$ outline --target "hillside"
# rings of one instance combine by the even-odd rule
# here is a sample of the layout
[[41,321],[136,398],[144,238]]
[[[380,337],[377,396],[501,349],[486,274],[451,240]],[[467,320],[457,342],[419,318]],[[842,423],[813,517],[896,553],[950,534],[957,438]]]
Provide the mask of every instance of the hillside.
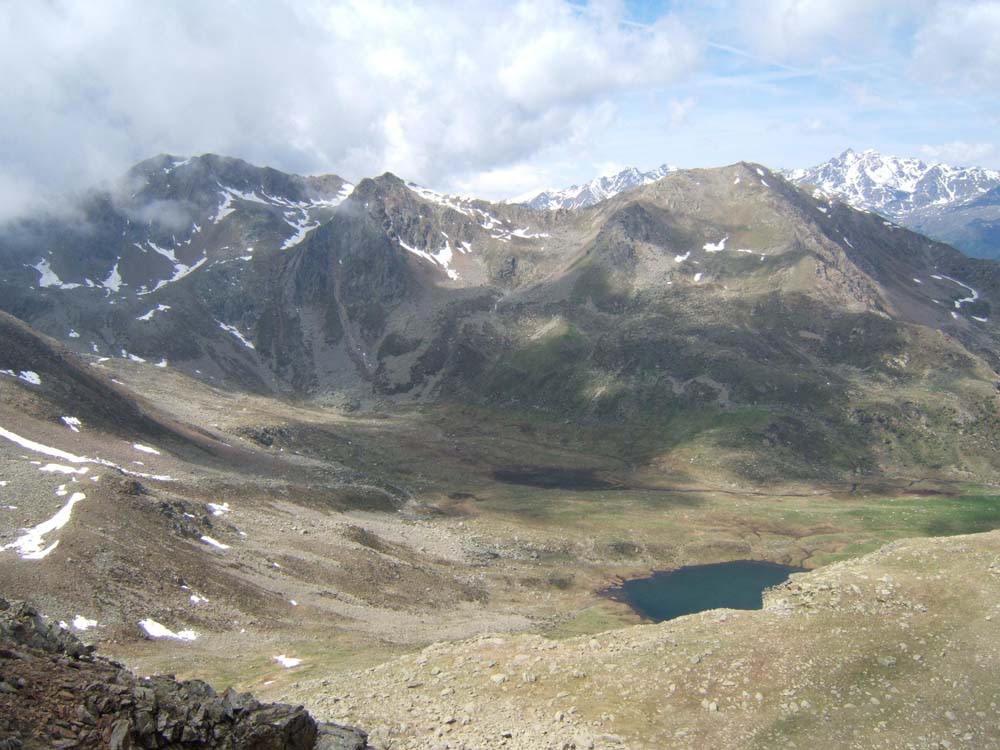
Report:
[[[421,748],[456,738],[470,747],[609,744],[770,746],[771,740],[824,736],[832,746],[876,743],[881,721],[906,737],[990,737],[990,719],[979,716],[995,654],[969,662],[958,655],[987,636],[993,536],[901,543],[869,558],[862,556],[901,539],[987,532],[999,527],[997,268],[843,203],[802,190],[759,164],[677,172],[582,209],[548,211],[442,195],[387,174],[348,185],[338,178],[300,178],[218,156],[145,161],[127,176],[136,192],[92,194],[83,201],[84,224],[56,215],[33,217],[0,232],[0,307],[0,317],[0,571],[3,596],[33,601],[41,613],[143,674],[167,673],[250,690],[268,700],[305,702],[328,718],[350,719]],[[732,560],[763,560],[820,570],[773,595],[763,613],[709,613],[662,626],[634,628],[638,616],[600,593],[611,583],[655,570]],[[972,692],[947,715],[918,715],[916,700],[936,705],[941,685],[904,668],[899,643],[935,665],[932,677]],[[829,728],[834,707],[857,717],[858,741]],[[188,234],[167,235],[167,207],[183,211]],[[895,689],[908,698],[897,713],[883,711]]]
[[[186,273],[120,262],[123,284],[115,289],[86,285],[106,271],[70,270],[88,247],[68,241],[28,268],[9,249],[5,307],[79,351],[134,358],[255,392],[305,396],[348,408],[427,403],[568,415],[583,424],[627,431],[635,447],[628,460],[657,461],[676,446],[679,433],[729,457],[730,472],[759,482],[780,476],[834,478],[923,468],[993,476],[993,411],[999,347],[992,309],[999,286],[997,270],[863,212],[799,191],[777,174],[755,165],[678,172],[584,209],[552,212],[443,196],[388,175],[362,181],[351,190],[338,178],[295,178],[212,156],[181,162],[166,156],[135,168],[128,179],[144,181],[153,206],[184,201],[206,230],[168,242],[159,219],[130,229],[136,264],[166,257],[148,246],[155,235],[179,256]],[[312,217],[307,231],[290,236],[290,212]],[[38,232],[66,233],[65,226],[38,221]],[[43,262],[61,279],[57,286],[37,268]],[[303,190],[327,190],[308,203]],[[118,211],[109,226],[131,221]]]
[[[1000,660],[997,648],[1000,533],[895,543],[865,557],[802,575],[769,592],[763,611],[715,610],[656,625],[644,625],[561,641],[535,636],[490,636],[459,643],[435,643],[421,651],[371,669],[304,684],[294,694],[322,715],[364,720],[374,733],[406,748],[433,748],[444,742],[457,747],[697,748],[856,747],[1000,747],[995,676]],[[377,707],[364,699],[373,693],[381,697]]]

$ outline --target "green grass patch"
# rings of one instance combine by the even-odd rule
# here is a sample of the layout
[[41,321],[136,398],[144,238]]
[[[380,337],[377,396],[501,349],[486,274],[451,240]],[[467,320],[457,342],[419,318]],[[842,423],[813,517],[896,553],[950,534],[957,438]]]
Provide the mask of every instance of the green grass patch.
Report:
[[584,635],[589,635],[623,627],[635,623],[626,615],[620,614],[613,610],[610,603],[602,603],[583,609],[570,618],[561,622],[542,633],[546,638],[561,640]]
[[860,521],[863,528],[874,531],[893,529],[930,536],[945,536],[983,532],[1000,528],[1000,495],[963,495],[956,497],[903,499],[865,502],[865,506],[848,511],[847,515]]

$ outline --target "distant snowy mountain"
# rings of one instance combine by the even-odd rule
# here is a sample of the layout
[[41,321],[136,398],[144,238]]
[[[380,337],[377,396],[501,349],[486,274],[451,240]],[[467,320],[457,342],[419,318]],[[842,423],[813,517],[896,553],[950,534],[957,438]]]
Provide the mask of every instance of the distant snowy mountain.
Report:
[[918,159],[887,156],[870,149],[859,153],[849,149],[840,155],[811,169],[798,169],[785,174],[790,180],[800,185],[811,185],[836,196],[856,207],[877,212],[901,222],[912,213],[932,207],[956,206],[976,198],[1000,184],[1000,172],[974,167],[954,167],[944,164],[928,164]]
[[[870,149],[859,153],[849,149],[838,156],[812,168],[785,172],[786,177],[800,186],[812,186],[837,197],[855,207],[876,212],[912,229],[949,243],[977,257],[1000,257],[1000,245],[994,246],[981,228],[984,210],[970,211],[969,207],[1000,185],[1000,172],[977,167],[955,167],[944,164],[928,164],[918,159],[887,156]],[[986,210],[995,219],[994,212]]]
[[612,197],[622,192],[657,181],[677,168],[667,165],[663,165],[652,170],[644,172],[634,167],[630,167],[614,175],[598,177],[582,185],[576,185],[564,190],[545,190],[536,194],[523,196],[510,202],[523,204],[535,209],[555,210],[561,208],[575,209],[589,206]]

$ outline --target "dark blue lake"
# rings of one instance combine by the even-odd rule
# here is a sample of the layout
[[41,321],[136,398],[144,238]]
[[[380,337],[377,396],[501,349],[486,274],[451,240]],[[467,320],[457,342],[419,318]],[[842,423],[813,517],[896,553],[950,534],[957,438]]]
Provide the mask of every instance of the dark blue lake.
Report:
[[604,592],[609,596],[627,604],[644,617],[658,622],[706,610],[720,608],[745,609],[762,609],[762,591],[786,580],[790,574],[804,569],[761,561],[734,561],[724,563],[682,567],[675,570],[655,573],[645,578],[629,580]]

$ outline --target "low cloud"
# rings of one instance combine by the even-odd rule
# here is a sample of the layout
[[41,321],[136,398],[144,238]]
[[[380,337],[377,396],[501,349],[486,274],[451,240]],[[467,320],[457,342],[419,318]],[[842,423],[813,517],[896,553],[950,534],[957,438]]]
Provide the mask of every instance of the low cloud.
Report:
[[160,152],[187,154],[214,151],[297,172],[334,171],[352,179],[388,170],[431,185],[447,184],[524,160],[548,146],[584,140],[614,119],[613,98],[625,92],[670,84],[698,65],[699,43],[683,24],[669,16],[646,28],[621,23],[624,7],[608,2],[582,7],[560,0],[511,4],[494,0],[463,6],[451,3],[333,2],[326,0],[286,0],[247,7],[235,2],[204,3],[63,0],[0,5],[0,65],[11,74],[0,77],[4,114],[0,121],[0,217],[25,209],[39,194],[77,189],[120,174],[133,162]]
[[943,162],[955,165],[970,165],[974,166],[993,157],[997,152],[996,146],[989,143],[968,143],[960,141],[956,141],[948,143],[935,145],[923,145],[920,149],[922,157],[935,162]]
[[677,127],[685,122],[696,105],[696,101],[692,96],[681,100],[671,100],[668,105],[669,114],[668,118],[668,122],[671,127]]

